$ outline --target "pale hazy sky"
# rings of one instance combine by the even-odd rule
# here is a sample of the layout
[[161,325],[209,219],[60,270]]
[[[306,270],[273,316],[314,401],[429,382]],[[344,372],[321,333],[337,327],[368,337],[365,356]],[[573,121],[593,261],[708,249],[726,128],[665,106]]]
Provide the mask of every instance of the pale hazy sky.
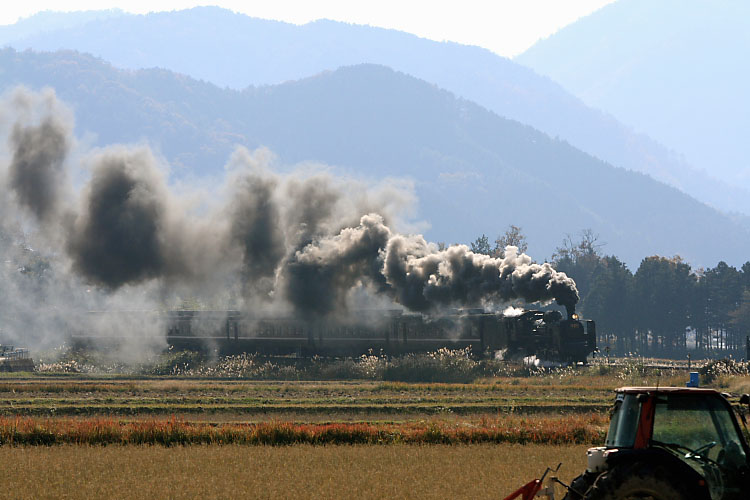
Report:
[[529,47],[537,40],[613,1],[609,0],[381,0],[266,0],[246,1],[226,0],[222,1],[162,0],[141,1],[71,0],[63,2],[47,0],[30,0],[19,2],[5,1],[0,13],[0,24],[11,24],[22,18],[43,10],[71,11],[116,8],[135,13],[181,9],[201,5],[217,5],[255,17],[279,20],[299,24],[322,18],[396,29],[439,41],[446,40],[485,47],[501,55],[511,57]]

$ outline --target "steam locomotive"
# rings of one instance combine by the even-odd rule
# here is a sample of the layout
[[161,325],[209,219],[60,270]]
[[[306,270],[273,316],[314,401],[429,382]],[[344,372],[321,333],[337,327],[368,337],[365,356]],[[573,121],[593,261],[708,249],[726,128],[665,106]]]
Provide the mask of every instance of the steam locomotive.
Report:
[[582,320],[573,312],[565,320],[559,311],[526,310],[510,316],[487,312],[481,309],[461,309],[435,316],[408,313],[398,310],[376,310],[360,311],[346,319],[304,319],[288,317],[259,318],[236,310],[223,311],[185,310],[162,312],[89,312],[78,331],[72,335],[71,342],[79,346],[101,346],[135,341],[134,332],[157,331],[166,332],[166,343],[177,349],[205,350],[228,354],[247,352],[266,355],[331,356],[356,356],[370,352],[392,355],[433,351],[444,347],[455,349],[470,347],[475,355],[501,356],[505,359],[518,359],[529,356],[557,362],[583,362],[596,349],[596,329],[594,320]]
[[294,354],[300,355],[355,356],[370,352],[393,354],[433,351],[445,347],[456,349],[469,347],[477,355],[501,355],[506,359],[535,356],[541,359],[562,362],[585,362],[586,358],[596,348],[596,331],[594,320],[582,320],[574,313],[564,320],[558,311],[527,310],[512,316],[489,313],[481,309],[464,309],[437,316],[404,313],[398,310],[358,311],[355,319],[325,320],[303,320],[296,318],[256,318],[238,311],[169,311],[164,316],[167,343],[178,349],[209,349],[224,353],[252,352],[271,355]]

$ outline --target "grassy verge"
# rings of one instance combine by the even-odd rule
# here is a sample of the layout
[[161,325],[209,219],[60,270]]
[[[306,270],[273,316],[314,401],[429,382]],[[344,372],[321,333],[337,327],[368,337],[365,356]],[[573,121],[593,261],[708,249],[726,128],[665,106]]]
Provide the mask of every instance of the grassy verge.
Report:
[[[138,363],[128,364],[110,358],[107,352],[62,348],[54,351],[47,362],[41,354],[36,367],[37,371],[59,375],[69,373],[116,374],[134,377],[163,376],[190,378],[213,378],[260,380],[377,380],[381,381],[469,383],[483,378],[542,377],[554,376],[563,379],[582,374],[619,378],[623,380],[655,376],[684,376],[686,367],[680,362],[664,360],[649,360],[642,358],[626,358],[615,360],[597,359],[588,367],[573,366],[546,368],[518,362],[508,362],[486,357],[473,355],[470,349],[442,349],[432,352],[405,354],[391,357],[373,354],[350,358],[299,358],[287,356],[264,356],[253,354],[213,357],[200,352],[186,351],[169,351],[154,355]],[[748,373],[748,365],[732,362],[716,364],[705,361],[700,363],[701,369],[710,376],[719,373]]]

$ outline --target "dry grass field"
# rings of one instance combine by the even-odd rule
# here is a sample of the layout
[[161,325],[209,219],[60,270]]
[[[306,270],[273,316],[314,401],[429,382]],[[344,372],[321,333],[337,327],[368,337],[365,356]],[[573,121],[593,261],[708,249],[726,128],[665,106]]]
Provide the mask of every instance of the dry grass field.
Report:
[[[295,416],[305,421],[394,419],[407,420],[445,414],[466,415],[482,415],[502,413],[576,413],[606,410],[611,404],[614,388],[623,385],[655,384],[658,377],[620,374],[599,375],[573,370],[542,376],[480,379],[472,383],[411,383],[358,380],[322,381],[266,381],[153,377],[138,378],[81,374],[61,376],[38,374],[22,377],[0,377],[0,415],[69,416],[115,416],[176,415],[191,419],[205,417],[221,420],[232,418],[245,421],[287,420]],[[683,373],[661,377],[661,385],[684,384],[685,377]]]
[[[563,462],[559,477],[567,483],[584,469],[586,447],[602,442],[615,387],[629,385],[684,385],[687,373],[680,369],[651,369],[636,361],[619,366],[574,367],[522,375],[479,377],[463,383],[403,382],[359,379],[323,380],[260,380],[235,376],[173,376],[52,372],[0,375],[0,468],[3,479],[0,498],[122,498],[502,498],[549,467]],[[712,386],[735,392],[748,389],[747,376],[719,371],[710,381]]]
[[318,446],[303,445],[278,447],[256,446],[202,446],[176,447],[110,446],[0,447],[0,470],[4,471],[1,497],[19,499],[117,499],[330,498],[440,498],[500,499],[526,481],[539,476],[547,466],[563,463],[558,477],[567,482],[585,467],[585,445],[572,446],[468,445]]

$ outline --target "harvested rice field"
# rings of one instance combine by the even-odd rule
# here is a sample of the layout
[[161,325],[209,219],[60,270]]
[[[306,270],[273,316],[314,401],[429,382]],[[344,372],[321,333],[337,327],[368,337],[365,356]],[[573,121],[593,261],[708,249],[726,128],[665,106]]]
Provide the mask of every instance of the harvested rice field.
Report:
[[[445,415],[475,415],[551,413],[564,414],[604,412],[611,403],[614,388],[628,382],[615,377],[575,376],[557,377],[496,378],[469,383],[412,383],[357,380],[343,381],[263,381],[220,379],[198,379],[93,375],[76,375],[56,376],[33,374],[16,378],[0,377],[0,415],[67,416],[167,416],[176,415],[188,418],[235,419],[246,421],[299,418],[305,421],[394,419],[405,420]],[[662,377],[662,385],[671,380]],[[649,382],[645,377],[636,382]]]
[[266,498],[270,499],[339,498],[375,499],[390,498],[449,498],[494,499],[501,498],[525,482],[543,473],[546,466],[564,462],[558,477],[567,482],[585,466],[585,445],[567,446],[501,444],[497,445],[470,445],[316,446],[306,445],[275,447],[269,446],[106,446],[0,447],[0,467],[3,471],[3,491],[18,499],[41,499],[116,498],[121,499]]
[[[4,491],[14,498],[499,498],[562,462],[558,477],[567,483],[585,468],[585,449],[603,442],[614,388],[627,385],[684,385],[685,371],[582,367],[538,372],[532,375],[479,377],[468,382],[408,382],[360,379],[320,380],[261,380],[232,376],[187,376],[44,372],[0,375],[0,466],[4,473]],[[719,374],[713,384],[726,390],[746,389],[745,377]]]

